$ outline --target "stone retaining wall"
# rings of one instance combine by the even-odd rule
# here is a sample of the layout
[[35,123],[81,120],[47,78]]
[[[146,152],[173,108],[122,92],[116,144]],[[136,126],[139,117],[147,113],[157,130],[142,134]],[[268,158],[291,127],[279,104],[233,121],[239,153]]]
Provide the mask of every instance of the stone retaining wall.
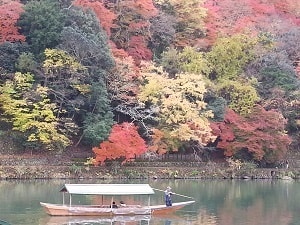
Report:
[[300,170],[273,169],[233,170],[230,168],[226,168],[188,167],[132,167],[126,166],[110,168],[104,167],[78,166],[74,165],[68,166],[47,166],[39,165],[37,166],[0,166],[0,179],[279,179],[287,176],[296,179],[300,179]]

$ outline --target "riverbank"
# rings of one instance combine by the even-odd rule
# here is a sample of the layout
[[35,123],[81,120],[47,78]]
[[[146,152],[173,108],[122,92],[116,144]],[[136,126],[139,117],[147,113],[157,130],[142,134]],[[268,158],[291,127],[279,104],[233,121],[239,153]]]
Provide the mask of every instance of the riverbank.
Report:
[[236,167],[222,163],[210,162],[201,162],[197,163],[183,162],[139,162],[123,165],[115,164],[105,167],[98,167],[87,165],[83,162],[77,162],[67,156],[55,155],[44,156],[28,155],[0,155],[0,179],[285,179],[287,178],[300,179],[300,170],[291,168],[256,168],[252,165],[240,165]]

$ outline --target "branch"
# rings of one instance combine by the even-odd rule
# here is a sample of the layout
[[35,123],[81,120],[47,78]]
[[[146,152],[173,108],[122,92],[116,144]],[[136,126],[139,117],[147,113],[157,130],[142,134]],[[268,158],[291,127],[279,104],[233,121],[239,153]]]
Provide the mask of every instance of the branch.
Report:
[[155,117],[156,110],[154,109],[146,109],[142,106],[141,105],[137,105],[133,107],[129,107],[121,104],[121,105],[116,106],[114,110],[118,112],[120,112],[131,117],[132,118],[132,122],[135,122],[136,121],[140,123],[145,130],[145,135],[149,136],[150,135],[151,127],[150,128],[147,124],[146,126],[146,121],[155,121],[159,120]]

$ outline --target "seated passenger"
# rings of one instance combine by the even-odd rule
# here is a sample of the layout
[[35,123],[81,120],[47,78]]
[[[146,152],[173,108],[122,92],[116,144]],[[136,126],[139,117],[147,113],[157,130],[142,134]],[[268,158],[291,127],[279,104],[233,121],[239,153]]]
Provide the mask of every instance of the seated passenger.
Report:
[[115,202],[112,202],[111,208],[118,208],[118,207]]
[[120,205],[121,207],[125,207],[126,205],[124,201],[120,201]]

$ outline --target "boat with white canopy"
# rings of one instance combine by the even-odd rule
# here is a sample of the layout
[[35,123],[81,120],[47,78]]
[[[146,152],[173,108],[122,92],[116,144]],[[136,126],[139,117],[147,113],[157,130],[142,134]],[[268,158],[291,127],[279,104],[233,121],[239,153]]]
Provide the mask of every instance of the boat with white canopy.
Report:
[[[63,193],[63,204],[55,204],[40,202],[41,205],[49,215],[56,216],[109,216],[132,215],[140,215],[161,214],[165,214],[179,209],[187,205],[194,203],[196,201],[189,201],[173,203],[172,206],[160,205],[151,205],[150,198],[151,195],[155,194],[154,189],[148,184],[65,184],[61,190]],[[101,195],[103,200],[103,196],[111,196],[110,204],[106,204],[94,205],[80,205],[72,203],[72,197],[75,195]],[[141,205],[137,204],[131,205],[120,205],[115,207],[111,206],[114,201],[114,197],[119,196],[127,196],[130,195],[143,195],[148,197],[148,205]],[[66,191],[69,195],[69,203],[65,203],[65,195]]]

